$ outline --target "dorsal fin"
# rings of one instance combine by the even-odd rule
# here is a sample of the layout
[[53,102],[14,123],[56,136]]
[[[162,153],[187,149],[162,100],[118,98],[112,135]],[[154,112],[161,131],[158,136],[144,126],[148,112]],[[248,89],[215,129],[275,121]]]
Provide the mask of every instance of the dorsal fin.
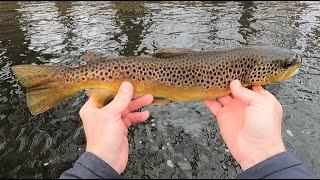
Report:
[[84,56],[84,59],[86,62],[95,61],[102,58],[102,55],[94,52],[86,52]]
[[154,54],[151,56],[158,58],[171,58],[183,55],[194,52],[197,52],[189,49],[177,48],[161,48],[157,50],[156,50]]

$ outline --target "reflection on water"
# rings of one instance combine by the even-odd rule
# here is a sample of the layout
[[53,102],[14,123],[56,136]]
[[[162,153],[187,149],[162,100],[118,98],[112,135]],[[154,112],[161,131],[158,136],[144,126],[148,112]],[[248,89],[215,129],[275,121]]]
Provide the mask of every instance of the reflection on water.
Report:
[[124,56],[140,55],[149,48],[145,47],[137,52],[143,38],[148,31],[147,30],[150,25],[151,21],[150,22],[151,17],[147,17],[147,8],[143,6],[143,2],[130,2],[126,3],[118,2],[114,2],[114,8],[116,11],[115,17],[116,21],[116,25],[120,28],[120,32],[114,35],[114,38],[111,38],[111,40],[114,40],[122,44],[121,42],[124,41],[124,44],[119,51],[119,55]]
[[258,31],[252,27],[251,28],[251,24],[253,24],[257,21],[256,20],[253,15],[257,7],[255,6],[253,2],[249,1],[244,1],[239,3],[242,8],[242,11],[241,16],[238,20],[238,22],[240,25],[238,33],[242,35],[243,39],[246,41],[245,44],[248,42],[251,35],[256,35],[254,34]]
[[[0,156],[0,177],[4,178],[8,177],[19,178],[27,177],[40,178],[57,178],[61,172],[72,166],[77,157],[84,151],[85,139],[78,111],[86,99],[84,93],[80,93],[47,112],[37,116],[32,116],[26,107],[25,90],[15,79],[10,69],[11,65],[30,63],[66,66],[76,66],[83,63],[83,54],[88,51],[95,51],[107,57],[147,55],[162,47],[179,47],[200,50],[210,50],[224,46],[237,46],[251,44],[269,44],[293,49],[303,55],[303,65],[299,74],[287,82],[266,87],[279,99],[284,108],[283,134],[287,149],[295,154],[316,176],[320,175],[319,167],[320,163],[319,144],[320,109],[319,97],[320,85],[319,81],[320,69],[319,53],[320,19],[320,3],[315,2],[148,2],[79,2],[0,2]],[[130,148],[130,159],[124,177],[132,178],[233,178],[240,172],[240,168],[230,155],[221,138],[213,118],[200,101],[199,103],[181,103],[148,107],[152,116],[147,123],[133,126],[129,132]]]

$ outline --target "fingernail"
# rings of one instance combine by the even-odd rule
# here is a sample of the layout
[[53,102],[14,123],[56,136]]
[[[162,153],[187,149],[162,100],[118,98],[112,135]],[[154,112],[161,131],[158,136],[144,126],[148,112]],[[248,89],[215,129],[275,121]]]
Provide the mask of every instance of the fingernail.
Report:
[[150,102],[151,104],[154,100],[154,97],[150,94],[149,96]]
[[130,82],[124,81],[126,82],[122,82],[119,89],[121,91],[125,90],[124,91],[129,88],[131,88],[132,84]]
[[125,81],[121,83],[121,86],[130,86],[131,83],[126,81]]
[[242,86],[240,81],[238,80],[236,80],[237,84],[237,86]]
[[149,118],[150,114],[149,111],[146,111],[144,112],[147,118]]
[[241,84],[239,80],[233,80],[232,82],[234,87],[238,87],[237,88],[241,86]]

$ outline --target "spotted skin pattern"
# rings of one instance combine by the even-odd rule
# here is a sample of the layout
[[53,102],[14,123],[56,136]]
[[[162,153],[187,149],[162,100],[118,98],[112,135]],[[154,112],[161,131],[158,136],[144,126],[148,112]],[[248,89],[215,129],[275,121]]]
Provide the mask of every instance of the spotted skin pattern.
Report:
[[287,55],[290,58],[294,54],[282,50],[288,54],[282,53],[276,53],[274,50],[280,51],[269,47],[247,47],[245,48],[239,48],[228,50],[220,50],[208,52],[195,52],[182,55],[167,59],[139,57],[124,57],[111,59],[103,58],[88,62],[87,65],[75,68],[61,69],[58,74],[67,82],[84,82],[92,80],[101,81],[106,83],[110,83],[119,79],[131,81],[137,81],[143,83],[153,82],[159,85],[182,87],[187,90],[190,87],[200,87],[205,90],[212,88],[227,88],[231,80],[238,79],[245,83],[252,83],[265,82],[269,76],[276,76],[283,73],[287,70],[281,66]]

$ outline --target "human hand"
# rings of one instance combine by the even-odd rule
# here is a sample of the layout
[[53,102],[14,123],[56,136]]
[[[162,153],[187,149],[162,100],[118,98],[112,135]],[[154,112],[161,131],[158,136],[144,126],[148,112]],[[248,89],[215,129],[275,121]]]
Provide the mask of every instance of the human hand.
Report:
[[146,95],[132,101],[133,91],[133,87],[131,83],[125,82],[122,83],[116,96],[109,104],[101,108],[100,109],[91,97],[82,107],[79,113],[82,120],[87,141],[86,151],[94,154],[106,162],[120,174],[124,171],[128,160],[128,141],[127,136],[129,127],[134,123],[142,122],[147,120],[149,116],[149,112],[146,111],[142,112],[131,112],[153,103],[153,95]]
[[216,117],[220,130],[222,136],[231,153],[235,159],[240,165],[243,170],[245,170],[255,165],[272,156],[285,151],[285,147],[281,135],[281,123],[283,110],[281,105],[271,93],[263,89],[261,86],[255,87],[251,90],[241,86],[240,81],[236,80],[231,82],[230,87],[233,96],[227,95],[217,100],[204,101],[206,106]]

